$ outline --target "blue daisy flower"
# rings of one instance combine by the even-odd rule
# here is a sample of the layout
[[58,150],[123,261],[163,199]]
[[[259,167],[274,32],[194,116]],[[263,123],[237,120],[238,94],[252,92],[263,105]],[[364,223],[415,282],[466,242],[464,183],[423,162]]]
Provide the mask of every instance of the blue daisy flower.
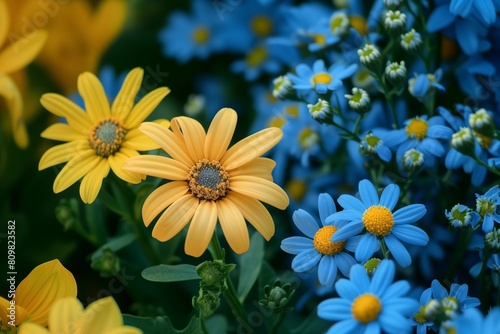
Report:
[[321,223],[321,227],[310,213],[301,209],[294,212],[292,218],[296,226],[305,236],[293,236],[282,240],[281,249],[287,253],[296,255],[292,262],[292,269],[297,272],[304,272],[309,270],[318,265],[318,277],[321,284],[327,286],[332,286],[336,279],[338,270],[340,270],[343,275],[348,276],[352,266],[357,263],[351,255],[344,250],[354,252],[359,241],[359,237],[354,237],[336,242],[330,241],[332,235],[346,224],[346,222],[338,221],[331,223],[326,223],[325,219],[336,211],[334,202],[330,195],[323,193],[318,196],[318,206]]
[[352,267],[350,274],[350,279],[341,279],[334,285],[340,298],[333,298],[325,300],[318,305],[318,316],[323,319],[337,322],[329,329],[328,334],[359,333],[409,333],[411,329],[410,323],[406,317],[418,310],[418,302],[413,298],[403,297],[411,288],[409,283],[404,280],[392,283],[395,276],[395,266],[392,260],[382,260],[371,278],[362,265],[358,264]]
[[419,310],[408,319],[412,327],[416,327],[416,334],[426,334],[429,328],[436,330],[437,328],[433,320],[428,319],[428,315],[436,305],[435,301],[432,301],[432,292],[430,288],[423,291],[420,298],[420,303]]
[[444,313],[450,318],[452,318],[459,312],[464,310],[468,308],[473,308],[479,306],[480,302],[478,298],[468,296],[468,284],[461,284],[453,283],[451,284],[449,292],[441,284],[438,280],[434,279],[431,284],[431,288],[433,298],[438,300],[442,305]]
[[489,189],[486,193],[482,195],[476,194],[476,210],[482,218],[482,228],[485,233],[489,232],[493,230],[494,222],[500,222],[500,215],[497,208],[500,203],[500,186],[496,185]]
[[379,249],[379,241],[383,241],[398,264],[404,267],[409,266],[412,261],[411,256],[401,241],[418,246],[424,246],[429,242],[429,237],[422,229],[410,224],[417,221],[425,215],[427,209],[421,204],[412,204],[392,212],[399,200],[400,188],[395,184],[389,184],[383,191],[380,198],[374,185],[366,179],[360,181],[358,186],[360,199],[350,195],[342,195],[338,198],[338,202],[345,210],[335,213],[326,219],[327,224],[339,220],[346,220],[350,222],[342,227],[332,238],[333,242],[346,239],[364,232],[355,253],[356,261],[363,262],[367,260]]
[[500,334],[500,326],[498,326],[498,320],[500,317],[500,307],[497,306],[489,310],[488,314],[484,317],[481,311],[475,308],[467,309],[461,314],[446,325],[446,329],[450,332],[458,334],[481,333],[496,334]]

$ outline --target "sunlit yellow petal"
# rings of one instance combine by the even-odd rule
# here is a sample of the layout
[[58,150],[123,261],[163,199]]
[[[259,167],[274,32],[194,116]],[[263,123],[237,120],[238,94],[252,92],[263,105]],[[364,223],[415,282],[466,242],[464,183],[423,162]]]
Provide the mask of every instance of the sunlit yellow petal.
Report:
[[198,199],[197,199],[190,194],[188,194],[181,197],[169,206],[160,217],[153,229],[152,234],[153,237],[160,241],[165,241],[169,240],[181,231],[193,216],[199,203]]
[[53,187],[53,191],[56,193],[63,191],[69,187],[80,179],[94,168],[96,167],[99,162],[102,158],[96,155],[94,150],[89,149],[85,151],[81,151],[77,152],[75,156],[71,158],[68,162],[62,169],[57,176],[54,182]]
[[142,210],[142,215],[144,223],[146,227],[151,223],[156,216],[168,206],[187,193],[188,190],[186,182],[182,181],[172,181],[161,186],[156,189],[148,196],[143,205]]
[[246,220],[267,240],[268,240],[274,235],[275,231],[275,227],[272,216],[263,204],[256,199],[240,194],[236,192],[231,192],[228,197],[238,208],[241,212]]
[[70,126],[77,131],[87,135],[89,130],[94,124],[90,120],[87,113],[81,108],[73,102],[65,97],[58,94],[52,93],[43,94],[40,100],[41,104],[49,111],[53,114],[57,116],[66,118]]
[[110,165],[106,159],[101,159],[98,165],[87,174],[83,178],[79,189],[81,198],[84,203],[89,204],[93,202],[96,198],[101,188],[103,180],[108,174],[110,170]]
[[95,123],[105,118],[110,116],[110,107],[102,85],[98,78],[93,73],[87,72],[83,72],[78,78],[77,84],[79,93],[80,93],[85,103],[86,110],[91,120]]
[[224,198],[216,202],[217,208],[217,213],[223,233],[229,245],[234,252],[238,254],[241,254],[249,250],[249,237],[248,230],[243,215],[236,205],[227,197]]
[[230,186],[232,191],[238,192],[244,195],[257,199],[280,209],[285,209],[289,203],[289,198],[285,191],[273,182],[252,176],[238,176],[231,178]]
[[10,115],[12,131],[13,136],[16,143],[19,147],[24,148],[28,146],[29,141],[23,113],[23,100],[20,91],[12,79],[7,75],[0,73],[0,97],[4,98],[7,105],[7,109]]
[[137,151],[129,149],[122,147],[119,152],[118,152],[113,155],[108,157],[108,161],[114,173],[121,179],[125,181],[134,184],[140,183],[143,178],[143,173],[138,173],[127,170],[123,168],[124,163],[130,158],[139,156],[139,153]]
[[[19,328],[17,333],[20,334],[51,334],[46,328],[39,325],[27,322],[27,323],[22,324]],[[62,332],[61,334],[67,334],[63,332]]]
[[77,326],[79,327],[81,334],[88,333],[105,333],[110,330],[123,326],[123,322],[122,315],[118,306],[112,297],[105,297],[92,303],[84,310],[83,314],[80,318]]
[[96,10],[93,14],[92,20],[92,24],[86,27],[89,30],[87,38],[91,39],[91,41],[94,47],[99,53],[103,52],[110,43],[115,39],[122,29],[126,16],[126,8],[127,10],[126,2],[122,0],[107,0],[100,2]]
[[249,175],[259,177],[273,182],[273,178],[271,173],[274,168],[276,164],[274,160],[267,158],[263,158],[261,157],[253,160],[246,164],[234,169],[230,173],[230,183],[232,177],[243,175]]
[[142,331],[136,328],[128,326],[122,326],[122,327],[107,331],[106,334],[139,334],[143,333]]
[[36,30],[25,36],[20,37],[17,41],[11,44],[0,52],[0,72],[7,73],[11,73],[19,70],[27,66],[38,54],[44,45],[48,35],[46,30]]
[[160,145],[158,144],[149,137],[137,129],[133,129],[128,131],[125,138],[125,141],[129,147],[139,151],[147,151],[160,148]]
[[198,257],[202,255],[207,248],[215,229],[217,218],[217,206],[214,201],[201,201],[190,223],[187,234],[185,244],[185,253],[191,256]]
[[138,127],[154,110],[165,96],[170,93],[170,89],[166,87],[160,87],[150,92],[139,101],[133,108],[130,112],[124,123],[125,127],[130,129]]
[[27,310],[31,322],[37,323],[43,326],[47,325],[50,308],[58,300],[65,297],[76,297],[77,291],[76,281],[71,273],[57,259],[46,262],[34,268],[30,273],[19,285],[16,292],[16,302]]
[[123,169],[156,177],[163,178],[169,180],[186,180],[188,173],[186,166],[179,162],[173,159],[161,156],[147,155],[142,155],[140,156],[131,158],[126,161],[123,166]]
[[226,151],[230,143],[233,136],[237,121],[237,112],[230,108],[222,108],[215,116],[211,123],[207,133],[204,149],[204,154],[207,159],[219,161]]
[[80,140],[66,143],[55,146],[47,150],[43,155],[39,163],[38,169],[42,170],[70,160],[76,154],[82,150],[86,148],[88,149],[88,140]]
[[45,130],[41,133],[41,137],[48,139],[56,140],[61,141],[75,141],[84,138],[81,133],[76,131],[71,127],[67,124],[61,123],[56,123],[51,125]]
[[230,170],[238,167],[260,156],[276,145],[281,139],[283,134],[281,129],[274,127],[270,128],[267,128],[243,139],[231,147],[221,159],[222,163],[227,170]]
[[206,134],[201,124],[197,121],[188,117],[181,116],[173,118],[171,122],[171,126],[172,130],[177,137],[178,138],[182,136],[186,145],[188,151],[187,152],[195,162],[202,159],[207,157],[204,156],[204,149]]
[[0,3],[0,47],[5,44],[4,43],[5,39],[6,39],[9,27],[10,19],[7,6],[6,5],[5,0],[1,0]]
[[184,164],[185,166],[190,167],[196,162],[186,153],[187,149],[183,141],[178,141],[172,131],[169,130],[158,124],[150,122],[146,122],[139,126],[139,130],[151,138],[157,143],[158,143],[163,150],[174,159]]
[[[17,303],[12,305],[10,301],[0,296],[0,319],[4,325],[4,326],[9,327],[15,327],[9,325],[9,321],[10,322],[14,321],[14,325],[18,325],[24,321],[28,315],[28,311]],[[15,315],[15,322],[13,316],[11,319],[10,315]],[[8,275],[6,279],[10,278]],[[16,301],[15,299],[12,300]]]
[[58,334],[70,334],[75,333],[75,328],[73,328],[78,319],[83,315],[83,309],[82,305],[77,298],[63,298],[54,303],[49,314],[49,318],[48,322],[51,333]]
[[141,87],[144,72],[142,68],[135,68],[128,73],[118,94],[115,99],[111,108],[111,112],[112,116],[118,117],[118,116],[122,119],[126,119],[129,113],[132,109],[134,105],[136,95]]

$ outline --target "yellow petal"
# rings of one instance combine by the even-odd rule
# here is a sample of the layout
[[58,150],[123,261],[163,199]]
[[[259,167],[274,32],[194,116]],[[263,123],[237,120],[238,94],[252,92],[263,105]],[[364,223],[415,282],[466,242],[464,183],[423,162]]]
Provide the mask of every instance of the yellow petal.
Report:
[[211,160],[215,160],[219,161],[226,151],[230,143],[233,136],[237,121],[237,114],[232,108],[222,108],[215,116],[212,121],[208,130],[204,148],[205,157]]
[[267,240],[268,240],[274,235],[275,231],[275,227],[273,219],[271,215],[264,205],[256,199],[241,194],[236,192],[230,192],[227,197],[236,205],[243,215],[246,220]]
[[118,94],[115,99],[111,108],[111,112],[112,116],[119,117],[119,119],[126,119],[129,113],[132,109],[134,105],[136,95],[141,87],[143,76],[144,71],[140,68],[135,68],[128,73]]
[[89,333],[107,333],[107,331],[123,326],[123,320],[122,315],[118,306],[112,297],[105,297],[92,303],[84,310],[83,314],[80,318],[77,327],[79,329],[79,333],[84,334]]
[[55,302],[60,299],[66,297],[76,297],[77,291],[77,287],[76,282],[72,274],[56,259],[44,263],[34,268],[30,273],[19,285],[16,292],[17,303],[26,309],[29,315],[29,321],[39,324],[46,327],[50,309]]
[[54,303],[50,312],[48,321],[50,329],[52,333],[63,334],[72,334],[76,332],[76,330],[74,327],[78,320],[83,314],[83,309],[82,305],[77,298],[67,297],[69,298],[63,298]]
[[122,327],[111,330],[106,332],[106,334],[141,334],[144,333],[140,330],[134,327],[128,326],[122,326]]
[[38,169],[41,170],[54,166],[61,163],[66,162],[73,158],[75,154],[77,154],[83,150],[88,149],[88,140],[80,140],[78,141],[74,141],[58,145],[51,148],[44,153],[39,163]]
[[56,123],[51,125],[45,130],[41,133],[41,137],[48,139],[62,141],[76,141],[82,139],[82,134],[76,131],[71,127],[67,124],[61,123]]
[[185,253],[190,256],[199,257],[204,253],[208,246],[214,232],[217,220],[217,206],[214,201],[201,201],[196,210],[189,226],[185,243]]
[[173,118],[171,122],[171,127],[173,132],[178,139],[182,137],[186,145],[187,152],[195,162],[207,157],[204,154],[204,148],[206,135],[205,131],[200,123],[192,118],[182,116]]
[[146,178],[140,173],[133,172],[127,170],[123,168],[124,164],[129,158],[139,156],[139,153],[136,151],[122,146],[119,152],[118,152],[113,155],[108,157],[108,161],[114,173],[121,179],[127,182],[134,184],[140,183],[143,178]]
[[96,155],[94,150],[89,149],[85,151],[81,151],[77,152],[75,156],[71,158],[68,162],[59,173],[56,178],[53,185],[53,191],[56,193],[62,192],[80,179],[94,168],[96,167],[99,162],[102,158]]
[[250,136],[243,139],[231,147],[221,159],[223,166],[228,170],[236,168],[260,156],[276,145],[281,139],[283,134],[281,129],[275,127],[271,127],[260,131]]
[[6,5],[5,0],[1,0],[0,3],[0,47],[4,45],[4,42],[7,36],[8,31],[10,22],[10,19],[8,9]]
[[58,94],[51,93],[43,94],[40,100],[41,104],[49,111],[53,114],[57,116],[66,118],[70,126],[77,131],[83,134],[88,135],[89,131],[90,131],[94,124],[89,118],[88,114],[86,112],[73,102],[65,97]]
[[156,216],[168,206],[187,193],[188,190],[187,183],[183,181],[175,181],[164,184],[156,189],[148,196],[143,205],[142,210],[142,215],[144,223],[146,227],[151,223]]
[[101,159],[98,165],[87,174],[83,178],[79,190],[82,201],[87,204],[91,204],[96,198],[101,188],[103,180],[108,174],[110,170],[110,165],[106,159]]
[[231,201],[229,197],[226,197],[216,202],[217,206],[217,212],[220,224],[224,235],[229,245],[234,252],[238,254],[241,254],[249,250],[249,237],[248,230],[243,215],[236,205]]
[[13,136],[16,143],[20,148],[27,148],[29,141],[25,123],[23,112],[23,100],[20,91],[12,79],[8,76],[0,72],[0,96],[4,97],[7,105],[7,109],[10,115]]
[[161,146],[154,141],[149,137],[137,129],[133,129],[130,131],[128,131],[124,139],[127,145],[132,148],[139,151],[147,151],[159,148]]
[[122,29],[126,16],[126,2],[121,0],[108,0],[100,2],[96,10],[93,14],[92,21],[90,25],[85,28],[89,30],[88,39],[92,44],[95,52],[102,53],[117,36]]
[[274,160],[267,158],[263,158],[261,157],[253,160],[246,164],[234,169],[230,173],[230,183],[232,177],[243,175],[254,176],[262,178],[273,182],[273,178],[271,173],[274,168],[276,164]]
[[283,210],[289,205],[289,200],[288,196],[284,190],[274,183],[270,181],[258,177],[250,176],[237,176],[230,179],[230,186],[231,190],[256,199]]
[[127,129],[137,128],[154,110],[158,105],[164,97],[170,93],[170,89],[166,87],[160,87],[150,92],[139,101],[133,108],[130,112],[128,116],[125,120],[124,124]]
[[152,236],[161,242],[169,240],[180,232],[186,225],[193,216],[199,203],[198,199],[190,194],[188,194],[181,197],[169,206],[160,217],[153,229]]
[[[36,324],[31,323],[27,322],[29,323],[25,323],[20,326],[17,333],[20,334],[51,334],[46,328]],[[55,333],[61,333],[59,332],[52,332]],[[63,333],[61,334],[65,334],[67,333]]]
[[[10,326],[9,323],[14,320],[14,319],[9,316],[15,314],[15,321],[13,325],[18,325],[24,321],[28,315],[28,313],[25,308],[24,308],[17,303],[17,300],[13,299],[16,303],[13,305],[11,305],[10,301],[0,296],[0,319],[5,327],[11,328],[16,326]],[[7,280],[11,277],[7,276]],[[9,281],[6,282],[10,285]],[[16,289],[14,287],[12,290]]]
[[173,133],[172,131],[167,129],[161,125],[150,122],[147,122],[140,125],[139,130],[141,131],[157,143],[158,143],[163,150],[174,159],[182,163],[189,168],[192,167],[195,161],[187,155],[187,148],[185,145],[184,141],[179,141]]
[[90,119],[95,123],[110,116],[110,110],[109,103],[102,85],[98,78],[93,73],[85,72],[78,77],[77,86],[78,84],[78,90],[84,100],[87,113]]
[[44,45],[48,35],[45,30],[35,30],[35,31],[25,36],[20,36],[19,39],[0,52],[0,72],[7,73],[11,73],[19,70],[25,67],[34,60]]
[[142,155],[140,156],[131,158],[126,161],[123,166],[123,169],[156,177],[163,178],[169,180],[186,180],[188,173],[186,166],[179,162],[173,159],[161,156],[149,155]]

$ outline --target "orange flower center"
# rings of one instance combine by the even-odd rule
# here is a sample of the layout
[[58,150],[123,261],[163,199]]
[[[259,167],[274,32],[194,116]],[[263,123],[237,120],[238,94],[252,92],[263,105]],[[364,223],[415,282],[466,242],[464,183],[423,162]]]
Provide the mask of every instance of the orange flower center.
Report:
[[329,84],[332,80],[332,78],[330,74],[326,73],[317,73],[311,78],[311,82],[313,85],[322,84]]
[[110,117],[100,121],[93,127],[90,133],[89,140],[91,148],[95,150],[97,155],[106,158],[115,153],[119,150],[127,132],[120,120]]
[[381,311],[382,307],[380,300],[375,295],[368,293],[361,295],[354,300],[352,305],[351,310],[353,317],[360,322],[365,324],[375,320]]
[[408,137],[413,138],[420,140],[424,139],[426,136],[427,131],[428,127],[428,123],[424,120],[419,118],[417,118],[410,120],[410,121],[406,127],[406,130]]
[[340,252],[344,249],[345,244],[345,240],[334,242],[331,241],[331,238],[338,229],[334,226],[327,225],[321,228],[316,232],[314,237],[313,242],[315,249],[319,252],[324,255],[332,255],[336,254]]
[[269,17],[268,17],[264,15],[257,15],[251,22],[251,27],[254,33],[259,37],[265,37],[269,36],[272,32],[273,28],[273,24]]
[[202,200],[210,200],[214,201],[226,195],[229,190],[229,175],[222,165],[217,161],[210,161],[206,159],[202,159],[195,163],[190,170],[187,179],[191,193]]
[[208,29],[202,26],[200,26],[193,30],[192,37],[195,43],[200,45],[203,44],[207,43],[210,37],[210,33]]
[[384,236],[390,233],[394,224],[394,220],[392,212],[388,208],[384,206],[378,205],[373,205],[367,209],[364,213],[362,217],[362,222],[368,232],[374,235],[379,236]]
[[266,48],[263,46],[257,46],[247,54],[246,59],[246,61],[249,67],[256,67],[260,65],[268,58],[268,54]]

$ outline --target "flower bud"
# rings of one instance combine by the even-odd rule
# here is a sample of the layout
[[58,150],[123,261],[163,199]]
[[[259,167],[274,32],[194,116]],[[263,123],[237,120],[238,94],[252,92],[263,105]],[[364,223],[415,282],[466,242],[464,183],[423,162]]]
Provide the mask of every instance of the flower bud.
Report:
[[471,129],[466,127],[461,127],[460,130],[452,135],[451,146],[461,153],[468,156],[475,156],[475,141]]
[[378,267],[381,261],[380,259],[376,258],[372,258],[365,262],[365,264],[363,265],[366,271],[369,275],[373,275],[373,274]]
[[289,303],[295,292],[289,283],[283,284],[280,280],[276,280],[272,286],[266,285],[264,288],[264,299],[259,300],[259,304],[266,307],[275,313],[287,312],[293,310],[293,307],[287,306]]
[[370,110],[371,106],[371,101],[368,93],[364,90],[360,88],[354,87],[352,90],[352,94],[345,94],[344,96],[348,101],[349,107],[358,113],[362,114]]
[[382,57],[380,52],[376,46],[367,42],[362,48],[357,51],[360,61],[366,68],[375,73],[379,74],[382,64]]
[[282,100],[286,99],[291,95],[293,95],[294,89],[292,88],[293,84],[291,80],[286,76],[279,76],[273,80],[273,83],[274,87],[272,93],[275,98],[282,99]]
[[412,148],[404,153],[403,155],[402,162],[403,166],[408,172],[412,172],[417,170],[423,165],[424,161],[424,154],[416,149]]
[[490,138],[494,136],[495,132],[495,127],[494,123],[493,118],[490,113],[489,113],[483,108],[482,108],[469,115],[468,120],[470,128],[475,132],[483,136]]
[[96,257],[92,257],[91,268],[99,272],[101,277],[105,277],[106,278],[115,276],[120,271],[121,267],[120,260],[113,250],[109,248],[105,248],[100,255]]
[[312,118],[318,122],[322,124],[331,124],[333,115],[333,112],[328,101],[322,99],[318,99],[318,102],[315,104],[307,104],[307,107]]
[[401,63],[394,62],[390,63],[388,61],[385,70],[385,74],[387,79],[391,84],[391,85],[395,87],[399,87],[405,83],[407,76],[407,72],[404,61],[399,62]]
[[398,35],[402,34],[405,30],[406,22],[406,15],[400,11],[398,10],[392,11],[394,10],[388,10],[385,14],[384,22],[384,26],[388,33],[392,35]]
[[484,238],[485,246],[491,250],[495,253],[500,253],[500,232],[497,228],[493,228],[493,230],[487,233],[486,234]]
[[449,211],[445,209],[445,214],[449,221],[450,225],[456,228],[460,228],[470,226],[473,228],[476,226],[480,219],[480,215],[467,206],[461,204],[457,204]]
[[410,31],[402,35],[401,36],[401,45],[404,50],[408,52],[415,53],[419,51],[422,47],[422,39],[420,34],[413,29],[410,30]]

